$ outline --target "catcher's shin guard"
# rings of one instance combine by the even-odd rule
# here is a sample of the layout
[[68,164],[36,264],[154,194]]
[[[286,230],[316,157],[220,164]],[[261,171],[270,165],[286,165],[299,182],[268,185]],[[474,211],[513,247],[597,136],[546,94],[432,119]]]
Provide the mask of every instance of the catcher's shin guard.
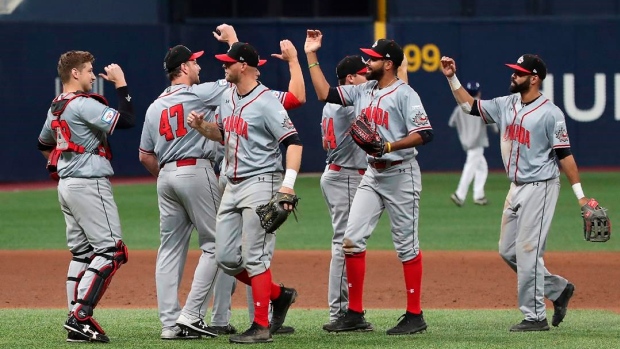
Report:
[[73,310],[74,315],[80,322],[89,319],[93,314],[93,310],[96,306],[107,289],[115,273],[120,267],[120,266],[128,261],[128,254],[126,245],[120,240],[116,246],[99,253],[94,254],[95,257],[87,269],[79,286],[79,290],[86,288],[85,292],[81,297],[76,300],[77,305]]
[[72,252],[73,256],[68,268],[66,286],[68,306],[70,312],[76,302],[78,291],[78,286],[87,268],[92,261],[94,253],[91,245],[86,250],[78,252]]

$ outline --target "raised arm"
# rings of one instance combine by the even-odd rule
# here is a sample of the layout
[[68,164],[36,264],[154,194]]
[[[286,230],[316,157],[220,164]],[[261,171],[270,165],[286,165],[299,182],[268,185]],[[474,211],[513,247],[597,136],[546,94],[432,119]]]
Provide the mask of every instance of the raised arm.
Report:
[[290,79],[288,92],[295,96],[300,105],[306,103],[306,93],[305,84],[300,64],[299,62],[297,50],[290,40],[282,40],[280,42],[281,54],[272,54],[271,56],[288,62],[291,77]]
[[398,78],[408,84],[408,67],[407,54],[405,54],[403,60],[403,61],[397,70],[397,74]]
[[308,29],[304,49],[306,53],[311,79],[317,95],[318,99],[322,101],[326,100],[329,92],[330,86],[325,77],[320,67],[316,52],[321,48],[322,35],[320,31]]
[[441,58],[442,70],[447,79],[457,103],[465,113],[470,113],[474,102],[474,98],[462,87],[456,75],[456,65],[454,59],[445,56]]
[[213,35],[218,41],[227,43],[230,47],[234,43],[239,41],[235,30],[233,26],[224,23],[216,27],[215,32],[214,30]]

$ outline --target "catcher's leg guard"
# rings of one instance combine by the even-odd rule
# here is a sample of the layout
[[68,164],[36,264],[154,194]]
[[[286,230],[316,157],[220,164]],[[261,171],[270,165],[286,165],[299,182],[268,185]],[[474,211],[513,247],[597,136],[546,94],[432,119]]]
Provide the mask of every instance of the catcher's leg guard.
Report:
[[78,291],[85,292],[76,301],[77,305],[73,308],[73,312],[78,321],[85,321],[91,318],[93,314],[93,310],[96,306],[107,289],[115,272],[119,269],[121,265],[127,262],[128,258],[127,246],[120,240],[116,246],[99,253],[94,254],[94,258],[84,274],[80,283]]
[[92,261],[94,253],[91,245],[86,250],[78,252],[72,252],[73,256],[68,268],[66,285],[68,306],[70,312],[76,302],[78,290],[78,286],[87,268]]

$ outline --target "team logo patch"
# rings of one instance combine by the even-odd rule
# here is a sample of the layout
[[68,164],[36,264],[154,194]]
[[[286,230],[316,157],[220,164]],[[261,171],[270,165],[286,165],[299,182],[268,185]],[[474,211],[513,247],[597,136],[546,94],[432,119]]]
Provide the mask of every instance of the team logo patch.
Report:
[[272,90],[270,91],[276,98],[280,99],[281,97],[284,93],[280,91],[276,91]]
[[428,117],[420,110],[418,110],[412,119],[413,123],[418,127],[426,125],[430,124],[429,123]]
[[286,111],[281,111],[279,112],[284,118],[282,124],[283,127],[289,129],[294,129],[294,125],[290,119]]
[[556,127],[555,137],[561,142],[563,143],[567,143],[569,140],[569,139],[566,127],[565,127],[563,121],[562,123],[558,123],[558,125]]
[[218,85],[222,86],[226,86],[228,82],[224,79],[220,79],[218,80],[217,81]]
[[103,112],[101,119],[102,121],[108,124],[111,124],[114,119],[116,112],[115,110],[110,108],[106,108]]

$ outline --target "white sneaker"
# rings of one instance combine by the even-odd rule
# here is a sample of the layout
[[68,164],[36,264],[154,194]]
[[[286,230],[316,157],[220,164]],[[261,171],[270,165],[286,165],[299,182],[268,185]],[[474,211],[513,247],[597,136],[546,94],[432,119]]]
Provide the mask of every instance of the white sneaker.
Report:
[[462,207],[464,203],[463,200],[459,199],[455,192],[450,196],[451,199],[457,206]]
[[195,339],[199,339],[201,338],[200,334],[190,330],[180,328],[179,326],[163,328],[161,333],[160,338],[164,340],[174,340]]
[[483,206],[488,204],[488,199],[487,201],[486,197],[482,197],[484,198],[474,200],[474,204]]
[[182,313],[179,317],[176,322],[177,325],[183,329],[191,330],[210,337],[217,337],[219,332],[215,329],[205,324],[203,320],[199,318],[191,318]]

